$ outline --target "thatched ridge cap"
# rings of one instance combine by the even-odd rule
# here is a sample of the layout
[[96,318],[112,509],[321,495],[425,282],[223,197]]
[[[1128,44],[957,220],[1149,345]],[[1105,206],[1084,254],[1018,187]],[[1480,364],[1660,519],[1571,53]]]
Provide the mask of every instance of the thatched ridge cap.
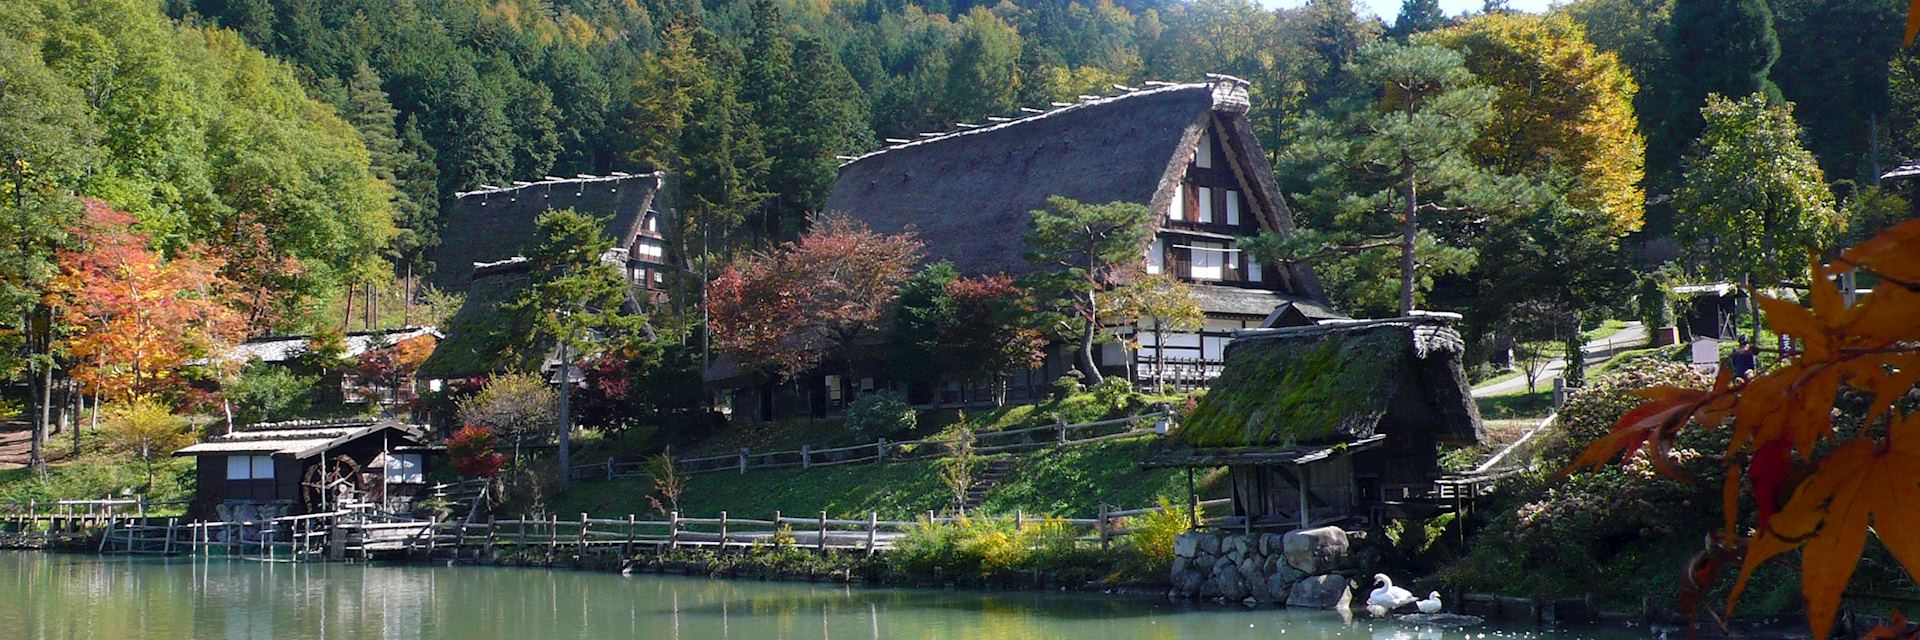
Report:
[[572,177],[544,176],[541,180],[531,181],[515,181],[509,186],[502,187],[483,184],[473,190],[455,193],[456,200],[478,195],[488,195],[511,192],[531,187],[604,182],[617,182],[636,179],[650,179],[655,182],[656,189],[665,177],[665,172],[661,171],[643,173],[612,172],[607,175],[580,174]]
[[1204,81],[1179,83],[1148,81],[1141,88],[1113,85],[1120,93],[1110,96],[1081,96],[1078,101],[1056,103],[1045,109],[1022,108],[1019,114],[1012,116],[989,116],[987,124],[957,123],[953,131],[920,133],[914,138],[888,138],[889,145],[856,156],[841,156],[840,169],[887,152],[936,142],[973,134],[981,134],[1021,125],[1075,111],[1140,97],[1163,93],[1197,90],[1212,90],[1223,83],[1241,91],[1251,84],[1247,81],[1230,75],[1207,73]]

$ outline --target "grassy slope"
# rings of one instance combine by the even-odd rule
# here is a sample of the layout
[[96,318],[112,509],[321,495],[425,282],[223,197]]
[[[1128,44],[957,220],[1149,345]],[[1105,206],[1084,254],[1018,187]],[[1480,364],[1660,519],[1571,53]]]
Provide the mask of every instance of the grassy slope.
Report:
[[[691,475],[680,505],[683,513],[706,518],[724,510],[737,517],[764,518],[779,510],[786,514],[812,514],[825,509],[832,517],[853,517],[877,510],[883,519],[905,519],[930,509],[944,509],[949,500],[935,461],[919,460],[879,465],[859,464],[803,470],[786,469]],[[1182,502],[1186,495],[1184,472],[1173,470],[1142,471],[1137,464],[1155,444],[1149,439],[1094,444],[1070,449],[1007,455],[1016,460],[1015,470],[990,493],[982,509],[1006,514],[1017,511],[1084,518],[1097,512],[1100,501],[1126,508],[1149,506],[1160,495]],[[555,502],[557,512],[604,514],[646,513],[651,509],[645,496],[652,488],[645,478],[582,483]],[[1202,497],[1225,490],[1201,482]]]

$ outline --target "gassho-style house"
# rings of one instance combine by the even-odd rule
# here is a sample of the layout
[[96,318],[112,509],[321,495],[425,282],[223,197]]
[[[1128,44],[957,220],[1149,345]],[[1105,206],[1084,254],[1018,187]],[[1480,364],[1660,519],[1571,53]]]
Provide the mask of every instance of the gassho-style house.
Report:
[[[1134,202],[1147,206],[1157,220],[1156,231],[1140,254],[1146,272],[1172,274],[1191,285],[1206,319],[1200,331],[1167,333],[1161,345],[1142,327],[1116,327],[1122,335],[1139,331],[1138,349],[1111,341],[1096,353],[1102,371],[1136,380],[1152,380],[1156,357],[1165,350],[1168,377],[1181,386],[1197,386],[1219,375],[1226,347],[1236,331],[1265,326],[1304,326],[1343,316],[1331,310],[1313,273],[1307,267],[1263,264],[1238,248],[1238,239],[1265,231],[1291,233],[1294,223],[1248,121],[1248,82],[1211,74],[1202,83],[1161,83],[1002,118],[912,140],[890,140],[891,146],[845,161],[823,210],[851,215],[883,234],[914,230],[926,245],[927,261],[950,261],[962,275],[996,274],[1023,275],[1032,270],[1023,257],[1030,214],[1056,195],[1087,203]],[[875,379],[845,380],[841,371],[824,370],[806,380],[777,383],[744,373],[730,358],[720,357],[706,374],[738,419],[763,419],[834,410],[856,394],[885,385]],[[1007,399],[1018,402],[1043,397],[1050,382],[1072,369],[1072,356],[1061,348],[1040,367],[1012,376]],[[916,403],[952,402],[985,394],[949,383],[932,397],[913,398]]]
[[663,301],[670,262],[663,233],[665,216],[658,205],[665,175],[657,172],[640,174],[582,175],[570,178],[552,177],[504,186],[486,186],[458,194],[434,256],[437,270],[427,281],[445,290],[464,292],[463,303],[443,328],[447,336],[416,374],[432,390],[506,370],[534,365],[545,369],[555,366],[548,352],[518,353],[507,347],[529,328],[503,321],[502,307],[532,283],[531,265],[525,256],[539,240],[535,221],[546,212],[569,208],[605,220],[603,231],[615,244],[600,260],[618,269],[628,282],[628,310],[644,310]]

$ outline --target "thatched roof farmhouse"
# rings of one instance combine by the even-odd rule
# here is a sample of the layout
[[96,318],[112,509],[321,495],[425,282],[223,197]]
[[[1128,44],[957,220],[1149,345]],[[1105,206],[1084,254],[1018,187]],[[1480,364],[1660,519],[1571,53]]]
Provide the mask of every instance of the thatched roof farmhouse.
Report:
[[458,194],[434,256],[436,271],[426,279],[443,289],[465,293],[463,304],[443,329],[447,338],[421,368],[419,377],[436,380],[484,376],[504,369],[536,366],[545,353],[521,353],[508,348],[514,338],[531,328],[501,313],[502,307],[530,283],[529,265],[524,257],[539,240],[535,221],[542,213],[569,208],[605,219],[604,233],[614,240],[614,247],[601,260],[620,268],[631,286],[629,304],[639,308],[659,303],[664,298],[666,271],[670,266],[664,236],[665,220],[657,205],[665,174],[657,173],[549,178],[505,187],[487,187]]
[[[1300,326],[1341,316],[1330,309],[1315,275],[1305,265],[1267,265],[1238,250],[1238,239],[1265,231],[1290,232],[1295,226],[1248,121],[1248,82],[1211,74],[1199,83],[1152,83],[1140,89],[1121,87],[1118,95],[1095,97],[980,123],[962,123],[952,132],[924,134],[845,161],[824,209],[857,217],[883,233],[914,229],[925,243],[929,260],[950,260],[963,274],[1025,274],[1031,269],[1023,257],[1031,212],[1056,195],[1092,204],[1131,202],[1146,205],[1157,219],[1157,232],[1140,252],[1148,272],[1170,272],[1194,285],[1196,301],[1208,315],[1202,331],[1168,335],[1161,346],[1144,334],[1137,350],[1115,343],[1102,347],[1101,366],[1134,379],[1152,374],[1157,349],[1164,348],[1175,369],[1167,374],[1197,385],[1217,374],[1224,347],[1235,331],[1267,325]],[[1032,375],[1043,384],[1066,371],[1063,364]]]

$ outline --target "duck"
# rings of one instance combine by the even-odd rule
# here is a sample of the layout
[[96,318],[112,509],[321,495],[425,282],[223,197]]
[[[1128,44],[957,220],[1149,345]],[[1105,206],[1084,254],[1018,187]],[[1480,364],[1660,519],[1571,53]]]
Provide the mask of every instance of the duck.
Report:
[[1391,579],[1384,574],[1375,574],[1374,579],[1376,584],[1381,586],[1372,591],[1368,600],[1368,605],[1376,605],[1391,611],[1415,603],[1418,599],[1405,589],[1393,586]]
[[1443,605],[1437,590],[1430,593],[1428,597],[1415,603],[1419,611],[1424,614],[1434,614],[1441,611]]

